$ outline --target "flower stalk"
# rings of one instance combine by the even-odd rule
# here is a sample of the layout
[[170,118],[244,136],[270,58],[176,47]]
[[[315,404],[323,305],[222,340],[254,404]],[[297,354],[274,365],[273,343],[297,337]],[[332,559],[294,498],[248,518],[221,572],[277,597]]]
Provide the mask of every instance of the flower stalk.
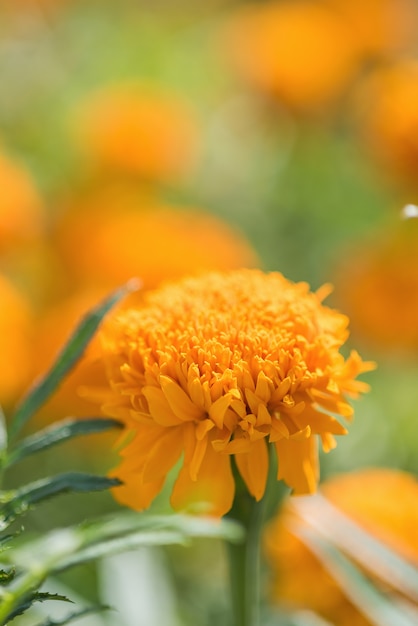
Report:
[[245,541],[240,543],[228,543],[228,552],[231,600],[233,619],[233,626],[260,626],[260,608],[261,588],[260,581],[261,567],[260,550],[262,531],[265,523],[278,508],[289,490],[283,483],[277,481],[277,460],[274,447],[269,445],[269,471],[265,493],[262,499],[257,502],[248,492],[234,462],[233,467],[236,483],[236,493],[233,506],[228,516],[244,525],[246,533]]

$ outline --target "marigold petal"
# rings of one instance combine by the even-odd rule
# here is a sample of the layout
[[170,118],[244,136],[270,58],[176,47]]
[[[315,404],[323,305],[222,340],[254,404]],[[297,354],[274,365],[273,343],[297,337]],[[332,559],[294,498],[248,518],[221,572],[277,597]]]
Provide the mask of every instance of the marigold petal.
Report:
[[267,480],[269,461],[267,447],[266,443],[264,439],[260,439],[251,445],[249,452],[235,455],[235,461],[239,471],[250,493],[258,501],[263,497],[265,490]]
[[162,426],[175,426],[182,422],[181,421],[178,416],[175,415],[170,406],[162,390],[156,387],[148,386],[143,388],[143,393],[148,403],[150,414],[157,423]]
[[315,492],[319,476],[319,467],[316,437],[310,437],[300,440],[287,440],[283,439],[275,443],[278,461],[278,472],[277,476],[278,480],[283,480],[288,486],[292,488],[295,495],[301,495]]
[[211,406],[209,410],[209,416],[213,421],[218,428],[221,429],[223,428],[225,414],[233,399],[234,398],[228,395],[225,395],[218,398]]
[[252,414],[257,414],[258,408],[258,407],[262,402],[251,389],[245,389],[245,395],[248,405]]
[[223,447],[222,451],[228,454],[236,454],[245,453],[249,452],[252,444],[248,437],[236,437],[230,441]]
[[208,438],[206,437],[200,440],[196,440],[194,451],[189,467],[190,476],[192,480],[197,480],[197,476],[201,466],[207,448],[208,442]]
[[271,391],[272,383],[270,379],[266,375],[262,370],[258,375],[256,385],[255,394],[260,400],[266,404],[269,402],[271,395]]
[[161,375],[159,381],[164,394],[174,414],[182,421],[189,421],[197,419],[202,416],[202,410],[195,406],[188,396],[178,384],[170,378],[165,376]]
[[271,415],[270,414],[267,408],[264,404],[260,404],[258,408],[257,417],[257,427],[263,426],[266,425],[271,425],[272,421]]
[[164,476],[156,480],[143,483],[140,478],[136,473],[126,472],[122,463],[118,468],[109,473],[109,477],[116,477],[120,479],[123,484],[111,489],[112,494],[118,502],[135,510],[141,511],[149,507],[151,503],[161,490],[164,484]]
[[148,457],[143,472],[143,483],[151,482],[161,476],[165,477],[181,456],[183,445],[183,440],[182,433],[180,428],[165,429],[149,452]]
[[347,430],[334,416],[318,411],[311,406],[307,405],[302,413],[298,415],[292,415],[292,419],[299,428],[302,429],[309,425],[313,434],[319,434],[327,432],[337,435],[343,435],[347,433]]
[[173,508],[190,513],[221,516],[230,510],[233,501],[235,486],[228,455],[219,454],[209,445],[202,461],[196,480],[192,480],[187,467],[182,468],[176,481],[172,492],[171,501]]
[[272,420],[269,441],[274,442],[279,440],[283,438],[289,439],[290,434],[288,429],[286,425],[281,418],[276,414]]

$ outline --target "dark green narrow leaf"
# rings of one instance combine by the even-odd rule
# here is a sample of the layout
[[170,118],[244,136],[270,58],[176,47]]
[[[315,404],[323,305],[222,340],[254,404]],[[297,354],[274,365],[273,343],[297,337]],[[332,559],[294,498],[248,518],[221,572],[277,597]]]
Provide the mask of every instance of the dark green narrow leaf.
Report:
[[121,428],[122,424],[114,419],[97,417],[99,418],[69,418],[46,428],[27,438],[20,442],[18,446],[8,454],[5,460],[4,467],[9,467],[24,458],[34,453],[44,450],[77,436],[103,432],[115,428]]
[[32,505],[56,495],[68,492],[87,492],[103,490],[119,485],[120,481],[117,479],[75,472],[70,472],[47,478],[31,483],[11,492],[0,508],[0,527],[5,528],[18,516],[25,513]]
[[72,613],[62,618],[57,618],[53,619],[49,618],[45,621],[36,625],[37,626],[63,626],[79,618],[87,615],[101,612],[111,610],[111,607],[104,605],[98,605],[79,610]]
[[13,415],[10,430],[10,437],[13,438],[56,389],[63,378],[81,357],[86,347],[96,331],[103,318],[110,309],[128,293],[138,289],[140,282],[134,279],[113,293],[83,317],[73,333],[61,351],[52,367],[44,376],[39,379],[24,397]]
[[15,618],[21,615],[31,608],[35,602],[42,602],[51,600],[67,602],[73,602],[65,596],[56,593],[52,594],[47,592],[35,592],[31,594],[20,604],[7,616],[6,625]]

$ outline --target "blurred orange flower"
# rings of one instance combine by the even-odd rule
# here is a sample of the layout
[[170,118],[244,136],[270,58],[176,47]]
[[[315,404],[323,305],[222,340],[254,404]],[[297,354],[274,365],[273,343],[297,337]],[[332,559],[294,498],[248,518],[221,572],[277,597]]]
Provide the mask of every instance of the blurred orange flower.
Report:
[[12,283],[4,276],[0,274],[0,334],[1,338],[0,361],[0,404],[5,408],[9,408],[23,391],[31,373],[30,346],[31,313],[28,303],[24,297]]
[[339,12],[353,36],[358,40],[359,46],[365,55],[379,56],[385,58],[397,52],[406,50],[416,38],[416,28],[417,8],[415,0],[324,0],[329,7]]
[[278,273],[265,274],[259,270],[236,270],[223,273],[212,273],[182,280],[143,294],[143,303],[110,318],[103,328],[100,338],[109,382],[107,389],[85,392],[102,403],[104,413],[124,421],[129,441],[121,452],[123,460],[114,473],[125,483],[114,491],[116,498],[134,509],[145,509],[162,488],[166,475],[184,453],[183,465],[172,492],[173,508],[222,516],[230,509],[234,495],[234,481],[231,468],[231,455],[250,493],[258,500],[264,495],[268,469],[268,442],[274,443],[279,459],[278,479],[283,479],[297,494],[315,491],[318,476],[317,435],[321,437],[324,450],[330,450],[336,444],[333,435],[346,434],[346,429],[331,414],[351,418],[352,410],[346,399],[346,393],[354,397],[367,390],[367,384],[355,380],[357,375],[372,368],[374,364],[366,363],[353,351],[346,361],[339,351],[347,336],[347,318],[321,304],[321,293],[310,293],[307,283],[291,283]]
[[237,72],[256,87],[278,98],[297,110],[306,111],[315,110],[330,103],[340,96],[353,76],[358,65],[358,46],[344,22],[337,14],[320,3],[303,0],[299,2],[280,2],[276,1],[246,6],[233,14],[225,25],[222,34],[222,47]]
[[176,207],[158,204],[150,198],[140,198],[127,187],[116,186],[112,188],[108,186],[77,202],[57,222],[54,238],[55,246],[64,263],[66,273],[72,277],[76,287],[100,287],[103,293],[120,285],[133,276],[140,277],[145,288],[154,287],[163,280],[214,269],[231,269],[244,266],[253,267],[260,263],[255,252],[245,237],[219,218],[197,209]]
[[132,82],[123,84],[110,85],[89,95],[80,105],[76,119],[75,133],[80,147],[88,160],[93,166],[121,173],[133,174],[147,180],[166,181],[174,181],[188,174],[196,162],[198,141],[198,126],[195,114],[189,104],[169,93],[161,93],[157,89]]
[[[297,528],[305,523],[298,512],[298,501],[287,503],[265,530],[265,546],[272,570],[272,595],[274,600],[294,608],[314,611],[336,626],[371,626],[372,622],[350,601],[345,591],[319,561],[298,536]],[[416,478],[404,472],[388,469],[366,469],[335,477],[321,485],[322,495],[352,520],[399,555],[413,563],[418,564],[418,536],[416,530],[418,522],[418,484]],[[375,568],[370,556],[369,566],[378,585],[379,567]],[[315,506],[315,500],[311,499],[310,507]],[[386,580],[383,588],[387,592]],[[347,536],[347,542],[353,538]]]
[[365,342],[382,349],[417,354],[418,348],[418,219],[399,220],[395,223],[391,222],[390,227],[380,233],[376,233],[362,244],[347,250],[339,268],[335,273],[335,282],[334,303],[345,310],[350,317],[353,335]]
[[418,187],[418,61],[402,60],[372,74],[359,92],[358,100],[359,117],[366,147],[376,158],[378,162],[386,167],[389,175],[398,176],[402,182],[408,182],[416,191]]
[[19,164],[4,154],[0,154],[0,253],[4,252],[17,245],[33,240],[40,235],[42,229],[44,214],[42,202],[30,174]]

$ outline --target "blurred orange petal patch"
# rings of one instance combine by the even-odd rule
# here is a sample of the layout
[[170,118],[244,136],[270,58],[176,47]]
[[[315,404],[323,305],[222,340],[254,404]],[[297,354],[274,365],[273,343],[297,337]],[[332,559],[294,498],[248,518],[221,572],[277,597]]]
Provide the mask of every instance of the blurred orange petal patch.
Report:
[[239,74],[256,87],[278,98],[297,110],[308,111],[329,104],[339,96],[353,76],[357,68],[359,55],[357,43],[342,19],[325,5],[309,1],[291,2],[280,2],[276,1],[245,6],[230,17],[221,31],[221,42],[224,53]]
[[190,104],[171,94],[162,93],[156,88],[132,82],[107,86],[89,95],[79,108],[77,112],[74,131],[80,148],[92,166],[132,174],[151,181],[173,181],[188,174],[193,167],[197,158],[198,140],[199,133],[197,120]]
[[0,152],[0,252],[4,252],[12,247],[35,239],[41,234],[44,218],[44,209],[41,199],[34,182],[25,168]]

